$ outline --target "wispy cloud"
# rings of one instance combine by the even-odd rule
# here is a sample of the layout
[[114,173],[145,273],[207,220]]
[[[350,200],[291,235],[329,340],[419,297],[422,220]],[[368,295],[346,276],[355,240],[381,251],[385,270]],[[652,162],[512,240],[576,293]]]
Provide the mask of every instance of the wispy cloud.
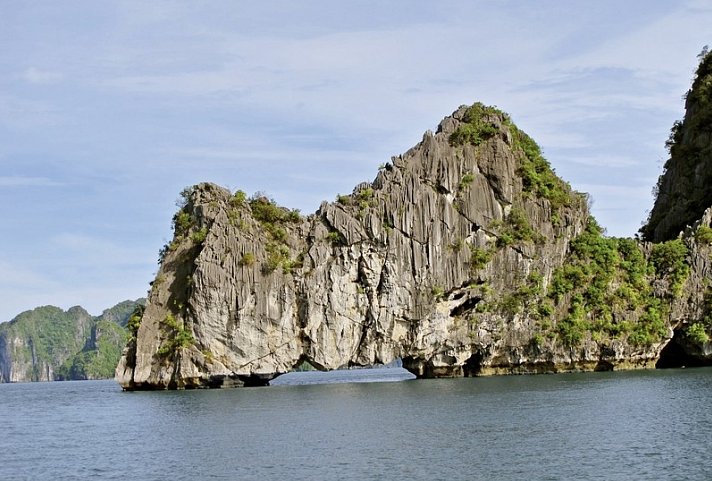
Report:
[[82,261],[73,261],[74,265],[86,267],[100,263],[102,269],[112,266],[120,266],[135,265],[138,260],[144,258],[144,251],[136,245],[126,245],[120,244],[104,237],[98,237],[83,233],[75,233],[65,232],[53,236],[50,240],[50,245],[59,252],[62,252],[69,256],[78,256]]
[[145,253],[135,246],[123,246],[111,241],[88,235],[65,233],[50,238],[44,251],[31,260],[25,258],[7,259],[0,258],[0,289],[3,301],[0,307],[0,322],[8,321],[21,312],[43,305],[55,305],[65,309],[75,305],[81,305],[94,315],[123,300],[145,296],[153,270],[155,276],[154,253],[147,259]]
[[[576,164],[599,168],[622,168],[634,166],[640,164],[640,161],[632,158],[619,155],[593,154],[595,155],[579,155],[569,157],[569,161]],[[596,188],[599,186],[591,186]]]
[[45,85],[57,83],[63,79],[63,74],[54,71],[44,70],[34,67],[29,67],[20,76],[27,82],[31,84],[41,85]]
[[[3,298],[22,299],[28,308],[41,303],[90,304],[101,297],[102,307],[144,288],[173,213],[173,201],[182,187],[205,180],[249,191],[266,190],[281,203],[310,213],[322,201],[376,176],[376,166],[407,150],[457,106],[478,100],[501,107],[540,144],[557,171],[578,189],[591,192],[599,221],[617,235],[632,234],[651,202],[649,193],[665,154],[663,143],[673,121],[682,115],[682,95],[688,87],[700,48],[706,43],[712,18],[709,1],[668,2],[647,0],[580,2],[448,2],[448,9],[426,2],[404,1],[336,4],[325,0],[254,2],[235,8],[233,2],[217,0],[208,6],[171,2],[124,2],[112,5],[16,8],[17,25],[0,36],[11,41],[0,62],[0,144],[3,148],[0,187],[6,209],[0,215],[17,223],[5,229],[32,229],[32,236],[3,235],[13,264],[0,273],[25,272],[21,289],[0,281]],[[36,188],[23,201],[28,208],[19,211],[10,201],[19,189]],[[64,190],[50,188],[72,183]]]
[[4,302],[0,314],[0,323],[10,321],[20,313],[45,305],[53,305],[66,310],[73,306],[80,305],[93,315],[98,315],[105,309],[111,307],[124,300],[134,300],[147,295],[148,285],[142,286],[135,283],[131,286],[112,284],[111,280],[100,284],[69,284],[57,283],[43,284],[41,288],[37,285],[26,287],[11,284],[5,285],[0,281],[0,287],[7,298]]
[[46,177],[22,176],[0,176],[0,187],[6,187],[10,188],[17,187],[55,187],[64,185],[63,183]]
[[0,310],[0,322],[10,321],[16,315],[25,310],[47,303],[40,301],[42,293],[52,292],[59,286],[51,280],[51,275],[46,272],[31,269],[21,263],[6,261],[0,258],[0,290],[3,294],[3,301]]
[[691,11],[695,11],[707,13],[712,13],[712,4],[710,4],[708,0],[688,0],[687,4],[687,8]]
[[60,122],[62,118],[57,108],[49,102],[27,98],[0,94],[0,124],[15,129],[20,129],[24,130],[53,125]]
[[50,285],[51,283],[46,276],[25,266],[19,265],[15,262],[11,262],[0,259],[0,282],[7,285],[11,284],[24,289],[29,288],[41,288]]
[[630,69],[638,72],[641,78],[667,79],[675,84],[688,82],[696,61],[695,56],[704,45],[709,42],[709,23],[711,10],[708,3],[693,0],[679,4],[676,8],[669,8],[669,12],[616,37],[602,39],[593,50],[577,58],[580,64],[592,67],[601,66]]
[[596,203],[616,204],[620,203],[620,199],[625,199],[629,200],[638,199],[648,199],[651,194],[651,186],[646,184],[630,185],[623,185],[601,184],[598,183],[594,184],[582,184],[579,186],[588,192],[596,191],[601,194],[599,199],[593,198]]

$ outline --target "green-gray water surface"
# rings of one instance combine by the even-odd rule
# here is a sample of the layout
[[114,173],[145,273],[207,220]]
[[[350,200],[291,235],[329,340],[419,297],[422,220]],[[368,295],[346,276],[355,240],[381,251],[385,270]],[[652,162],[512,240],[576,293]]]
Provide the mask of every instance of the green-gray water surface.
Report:
[[227,390],[168,392],[122,392],[113,381],[16,384],[0,385],[0,412],[4,431],[0,437],[0,480],[132,479],[137,480],[685,480],[712,480],[712,464],[709,452],[712,436],[712,368],[678,370],[360,383],[344,381],[395,381],[405,377],[402,370],[384,369],[315,374],[288,375],[271,387]]

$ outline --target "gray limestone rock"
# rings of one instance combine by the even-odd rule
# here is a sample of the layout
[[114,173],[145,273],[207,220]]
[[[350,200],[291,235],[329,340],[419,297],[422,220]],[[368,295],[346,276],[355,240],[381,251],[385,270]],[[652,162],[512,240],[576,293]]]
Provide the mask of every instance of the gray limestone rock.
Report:
[[[436,133],[427,132],[420,143],[382,168],[373,182],[357,186],[352,194],[322,205],[315,214],[302,217],[258,196],[249,199],[212,184],[199,184],[186,191],[186,204],[174,217],[176,236],[166,248],[142,318],[116,370],[116,380],[126,389],[159,389],[262,385],[306,361],[324,370],[388,363],[400,357],[404,367],[420,377],[440,377],[653,367],[675,331],[690,316],[703,316],[702,301],[696,290],[710,278],[709,256],[697,256],[698,249],[710,249],[691,244],[691,272],[681,295],[672,298],[664,319],[655,316],[655,327],[647,328],[653,293],[645,302],[629,303],[608,311],[587,298],[586,286],[572,285],[560,296],[551,286],[566,278],[565,266],[587,265],[572,244],[591,224],[585,197],[554,176],[535,144],[498,110],[477,104],[459,109],[440,123]],[[607,284],[608,300],[627,280],[617,270]],[[646,271],[646,281],[658,282],[663,297],[671,281]],[[646,266],[651,247],[635,246]],[[709,356],[709,344],[700,348]]]

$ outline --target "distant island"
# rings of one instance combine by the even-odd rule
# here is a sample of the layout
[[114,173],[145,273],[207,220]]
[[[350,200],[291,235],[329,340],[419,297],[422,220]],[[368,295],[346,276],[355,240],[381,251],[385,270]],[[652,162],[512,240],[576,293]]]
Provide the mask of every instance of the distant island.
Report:
[[146,303],[144,298],[133,301],[127,300],[103,311],[101,315],[94,317],[78,305],[65,311],[55,306],[43,306],[21,313],[9,322],[0,324],[0,382],[15,382],[102,379],[112,378],[128,336],[127,325],[133,313]]

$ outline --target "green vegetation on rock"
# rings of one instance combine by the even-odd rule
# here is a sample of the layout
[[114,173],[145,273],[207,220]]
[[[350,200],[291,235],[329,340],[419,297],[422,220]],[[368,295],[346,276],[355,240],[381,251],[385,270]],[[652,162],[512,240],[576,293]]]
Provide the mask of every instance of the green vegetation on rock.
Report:
[[272,225],[287,222],[298,222],[301,218],[298,210],[291,210],[281,207],[272,199],[262,193],[257,193],[249,199],[249,204],[251,208],[253,217],[258,221],[264,225]]
[[105,311],[99,316],[93,317],[80,307],[73,307],[66,311],[52,306],[45,306],[21,313],[8,323],[0,324],[0,335],[4,340],[0,345],[6,351],[0,354],[0,382],[79,379],[101,379],[113,377],[116,366],[133,325],[129,320],[135,307],[146,301],[140,298],[138,301],[125,301]]
[[240,266],[247,267],[252,266],[255,262],[255,258],[254,254],[250,252],[247,252],[242,255],[242,257],[239,262]]
[[249,201],[253,218],[257,220],[270,239],[265,247],[266,259],[262,265],[263,274],[273,273],[278,267],[282,268],[283,273],[287,274],[302,266],[303,260],[299,255],[293,259],[288,241],[289,236],[288,231],[290,224],[295,224],[301,221],[301,215],[297,209],[290,210],[279,206],[274,200],[262,193],[256,193]]
[[695,233],[695,239],[698,244],[703,245],[712,245],[712,228],[702,225],[698,227]]
[[523,313],[534,318],[539,318],[539,312],[537,305],[541,306],[545,305],[538,300],[542,290],[542,284],[543,278],[539,273],[533,272],[514,291],[503,296],[496,305],[496,309],[500,312],[510,317],[518,314]]
[[478,247],[471,244],[469,245],[470,253],[470,258],[469,265],[472,272],[476,271],[481,269],[485,267],[492,257],[492,251]]
[[526,213],[523,208],[516,206],[512,207],[504,222],[495,222],[490,225],[491,228],[498,229],[497,247],[506,247],[515,244],[527,243],[531,242],[539,244],[545,242],[543,236],[533,228]]
[[672,295],[677,294],[690,268],[685,264],[686,248],[682,240],[653,246],[653,252],[649,262],[638,243],[632,239],[607,238],[594,220],[590,219],[585,231],[571,242],[571,253],[564,265],[554,271],[548,295],[558,304],[568,306],[566,316],[557,323],[556,330],[565,345],[576,346],[588,332],[596,339],[626,337],[632,345],[648,346],[660,341],[667,333],[666,319],[671,306],[655,295],[650,282],[656,278],[667,282]]
[[550,201],[553,211],[556,211],[562,207],[574,205],[579,197],[572,191],[571,186],[557,176],[549,163],[544,157],[538,144],[530,137],[511,123],[509,127],[513,138],[515,147],[521,150],[524,155],[519,172],[522,178],[524,190]]
[[194,224],[194,220],[190,213],[183,211],[178,211],[174,217],[174,221],[173,222],[175,234],[179,236],[183,236],[187,234],[190,229]]
[[245,203],[247,199],[247,196],[245,192],[241,190],[237,190],[234,194],[231,200],[232,205],[236,207],[238,207]]
[[139,328],[141,324],[142,318],[145,308],[144,304],[138,304],[131,313],[127,320],[126,327],[129,335],[131,339],[135,339],[137,335]]
[[686,331],[686,336],[693,342],[699,344],[703,344],[709,342],[710,338],[705,327],[702,323],[696,322],[691,324]]
[[712,330],[712,288],[708,287],[703,296],[703,315],[701,319],[689,325],[685,333],[687,338],[694,343],[699,344],[703,344],[710,341]]
[[465,173],[467,174],[464,174],[460,181],[458,185],[459,190],[463,190],[469,187],[475,179],[474,175],[470,173]]
[[167,337],[159,348],[157,353],[161,356],[168,356],[175,353],[181,349],[188,347],[195,342],[192,333],[183,323],[178,321],[173,314],[168,313],[163,320],[161,325]]
[[679,294],[683,284],[689,274],[689,265],[687,264],[688,248],[682,239],[675,239],[668,241],[653,245],[651,256],[651,260],[658,277],[669,279],[671,293],[674,297]]
[[196,231],[191,234],[191,239],[194,243],[198,244],[202,244],[205,240],[207,236],[208,232],[208,228],[206,227],[202,227],[202,228]]
[[[522,152],[521,163],[518,172],[522,179],[524,191],[539,197],[549,200],[554,212],[563,207],[575,205],[581,201],[579,196],[571,189],[570,185],[557,176],[549,163],[544,157],[538,144],[529,136],[515,125],[508,114],[494,107],[477,102],[465,110],[463,120],[449,137],[450,144],[454,146],[462,146],[466,144],[477,146],[494,137],[500,130],[499,124],[510,133],[514,149]],[[473,180],[471,174],[466,174],[459,186],[461,190]]]
[[710,127],[712,123],[712,54],[706,46],[698,57],[700,61],[691,87],[686,96],[686,113],[684,119],[673,124],[669,138],[666,144],[670,154],[656,185],[653,190],[655,202],[646,223],[640,230],[642,237],[647,241],[660,242],[676,238],[685,227],[692,224],[702,217],[703,212],[712,205],[712,142],[710,142]]
[[454,146],[461,146],[467,144],[477,146],[496,135],[499,131],[494,119],[498,117],[503,117],[507,115],[498,109],[477,102],[468,108],[464,114],[463,121],[449,137],[450,144]]
[[344,235],[340,231],[336,230],[332,230],[328,232],[326,238],[332,245],[337,246],[342,246],[347,245],[347,241]]
[[270,243],[266,245],[267,259],[263,266],[263,270],[266,272],[271,272],[275,270],[279,267],[285,265],[289,262],[290,252],[287,246],[275,243]]
[[64,380],[103,379],[112,378],[128,336],[126,329],[110,321],[101,320],[94,326],[92,337],[81,352],[76,354],[61,365],[57,372],[57,379]]

